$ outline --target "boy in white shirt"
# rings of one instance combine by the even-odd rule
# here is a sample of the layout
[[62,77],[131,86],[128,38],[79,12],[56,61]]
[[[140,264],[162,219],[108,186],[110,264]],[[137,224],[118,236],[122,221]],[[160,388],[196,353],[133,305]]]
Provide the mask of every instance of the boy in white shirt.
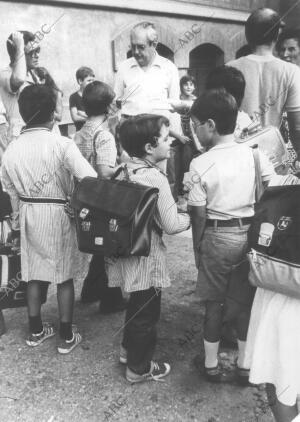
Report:
[[[189,176],[191,181],[188,205],[191,211],[195,260],[198,271],[198,279],[201,300],[205,302],[204,341],[205,359],[204,367],[206,378],[213,382],[219,382],[223,380],[222,373],[218,363],[218,353],[223,317],[224,303],[232,271],[238,271],[241,263],[246,259],[247,241],[247,232],[254,213],[255,191],[255,168],[252,150],[247,146],[234,142],[234,133],[238,111],[238,107],[234,98],[223,89],[207,91],[195,101],[190,112],[195,132],[202,145],[208,147],[209,151],[195,158],[191,163]],[[238,380],[242,383],[246,383],[248,379],[248,368],[243,368],[242,364],[249,320],[250,309],[244,309],[237,318],[236,323],[238,338],[239,356],[237,362],[237,370]],[[263,181],[269,181],[274,173],[273,166],[263,154],[259,153],[262,177]]]

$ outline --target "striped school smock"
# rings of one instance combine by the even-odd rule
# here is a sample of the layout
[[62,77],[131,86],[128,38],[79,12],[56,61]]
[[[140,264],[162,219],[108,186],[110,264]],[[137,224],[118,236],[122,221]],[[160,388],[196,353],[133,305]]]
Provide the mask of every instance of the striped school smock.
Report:
[[67,138],[59,136],[44,128],[25,129],[17,139],[11,142],[3,156],[2,169],[2,179],[4,187],[11,196],[13,208],[15,215],[19,213],[19,221],[21,233],[21,269],[23,281],[38,280],[59,284],[74,277],[74,258],[77,246],[76,241],[74,224],[65,212],[63,204],[47,203],[31,203],[19,201],[20,196],[31,198],[52,198],[65,200],[73,191],[73,176],[79,179],[88,176],[97,177],[96,172],[82,156],[74,142]]
[[[145,290],[149,289],[150,287],[165,288],[170,286],[170,280],[167,269],[166,254],[166,248],[162,238],[154,231],[152,231],[151,247],[149,257],[134,257],[113,259],[113,258],[106,259],[106,265],[110,287],[122,286],[126,292],[131,292]],[[145,167],[145,162],[134,158],[128,165],[130,180],[142,184],[159,188],[159,194],[157,206],[154,217],[159,227],[168,234],[174,234],[188,229],[190,225],[190,218],[188,214],[179,214],[170,189],[166,175],[156,167]],[[133,170],[137,168],[141,168],[134,175]]]

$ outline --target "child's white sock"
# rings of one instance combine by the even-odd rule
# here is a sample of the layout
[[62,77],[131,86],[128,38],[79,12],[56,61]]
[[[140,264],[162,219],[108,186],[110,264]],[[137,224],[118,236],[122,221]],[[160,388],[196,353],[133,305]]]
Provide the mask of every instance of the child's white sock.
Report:
[[209,342],[205,340],[204,340],[205,360],[205,367],[208,368],[212,368],[216,367],[218,363],[218,359],[219,341],[217,342]]
[[246,345],[246,341],[242,341],[238,339],[237,341],[238,343],[238,353],[237,366],[240,368],[244,368],[245,351]]

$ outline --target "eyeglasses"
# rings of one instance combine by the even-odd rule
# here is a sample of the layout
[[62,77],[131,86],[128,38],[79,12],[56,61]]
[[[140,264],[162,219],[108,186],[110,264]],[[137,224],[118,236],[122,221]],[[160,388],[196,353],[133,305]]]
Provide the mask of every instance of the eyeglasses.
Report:
[[130,48],[133,52],[134,50],[143,51],[145,50],[147,46],[143,44],[132,44],[131,43]]
[[196,123],[192,120],[191,119],[192,125],[192,126],[194,130],[198,127],[205,125],[205,124],[207,121]]

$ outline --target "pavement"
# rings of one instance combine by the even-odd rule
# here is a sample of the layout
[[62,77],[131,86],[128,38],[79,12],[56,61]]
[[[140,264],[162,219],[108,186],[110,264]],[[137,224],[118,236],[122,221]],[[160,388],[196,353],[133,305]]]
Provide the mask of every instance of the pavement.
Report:
[[[158,342],[155,357],[171,363],[172,370],[164,382],[149,382],[137,385],[129,385],[124,377],[125,368],[118,362],[118,353],[124,317],[122,313],[106,316],[98,314],[98,304],[83,305],[77,300],[75,308],[75,321],[85,340],[69,355],[58,355],[56,348],[56,336],[35,348],[29,348],[25,343],[27,332],[27,314],[25,308],[4,311],[8,332],[0,338],[0,422],[100,422],[104,421],[153,422],[162,421],[231,422],[273,422],[267,403],[263,386],[242,388],[235,383],[234,376],[229,384],[209,384],[193,362],[203,359],[202,333],[203,309],[198,300],[196,290],[196,272],[193,261],[191,232],[178,236],[165,236],[172,286],[163,293],[161,317],[158,328]],[[55,291],[52,289],[43,308],[44,321],[52,321],[57,325],[58,321]],[[220,356],[224,366],[233,373],[236,352],[228,349],[221,349]],[[81,286],[80,276],[76,283],[76,293],[79,298]],[[80,264],[82,278],[86,267]]]

